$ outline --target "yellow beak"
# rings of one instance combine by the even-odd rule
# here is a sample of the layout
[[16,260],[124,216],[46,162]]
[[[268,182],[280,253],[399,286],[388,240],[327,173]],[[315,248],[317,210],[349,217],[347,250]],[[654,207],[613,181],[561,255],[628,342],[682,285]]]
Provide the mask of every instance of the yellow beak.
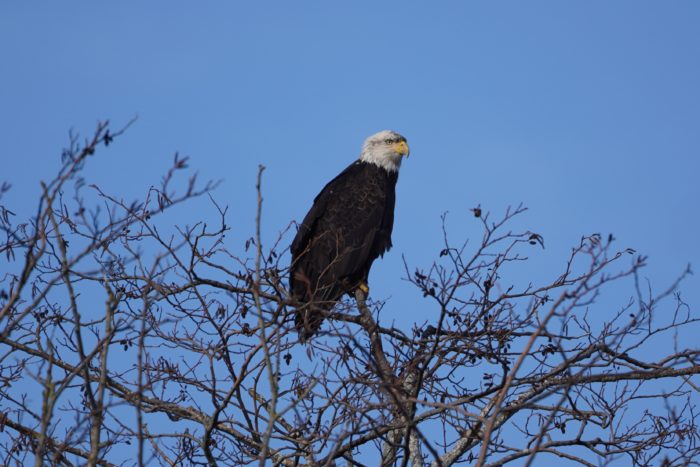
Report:
[[395,143],[393,147],[394,151],[402,156],[408,156],[410,152],[409,148],[406,142],[407,141],[400,141],[396,143]]

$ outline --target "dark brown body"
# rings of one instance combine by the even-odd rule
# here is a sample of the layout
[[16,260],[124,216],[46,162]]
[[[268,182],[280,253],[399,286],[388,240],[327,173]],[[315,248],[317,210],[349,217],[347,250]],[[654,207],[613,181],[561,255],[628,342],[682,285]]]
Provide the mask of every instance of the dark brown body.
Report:
[[325,186],[315,199],[312,207],[301,224],[291,247],[292,263],[290,270],[290,289],[294,298],[304,304],[296,310],[295,323],[301,339],[306,340],[317,332],[323,320],[323,312],[331,310],[344,293],[352,293],[361,283],[366,282],[373,261],[392,247],[391,236],[393,225],[395,198],[395,187],[399,172],[390,172],[374,164],[356,161]]

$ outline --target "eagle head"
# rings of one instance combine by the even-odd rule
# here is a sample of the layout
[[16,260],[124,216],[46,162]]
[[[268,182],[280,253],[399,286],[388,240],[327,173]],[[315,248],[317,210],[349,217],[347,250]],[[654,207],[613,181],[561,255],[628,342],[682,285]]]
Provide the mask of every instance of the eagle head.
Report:
[[401,163],[402,157],[409,155],[409,148],[405,137],[393,131],[387,130],[383,130],[367,138],[364,143],[360,157],[361,161],[375,164],[391,172],[398,171]]

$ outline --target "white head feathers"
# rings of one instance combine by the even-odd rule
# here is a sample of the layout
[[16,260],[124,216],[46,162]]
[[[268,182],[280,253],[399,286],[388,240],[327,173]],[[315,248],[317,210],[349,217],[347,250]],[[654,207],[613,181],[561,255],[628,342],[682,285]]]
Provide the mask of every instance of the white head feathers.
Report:
[[409,150],[406,140],[403,136],[393,131],[385,130],[377,133],[367,138],[364,143],[360,157],[361,161],[375,164],[391,172],[398,171],[403,156],[408,156]]

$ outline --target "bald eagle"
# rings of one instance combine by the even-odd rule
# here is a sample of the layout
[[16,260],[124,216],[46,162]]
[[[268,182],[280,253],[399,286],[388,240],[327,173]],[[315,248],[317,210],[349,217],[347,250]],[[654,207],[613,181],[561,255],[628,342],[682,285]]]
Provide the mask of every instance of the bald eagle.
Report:
[[299,305],[296,310],[295,323],[301,340],[305,341],[317,332],[323,321],[323,313],[331,310],[344,293],[352,293],[359,287],[367,292],[367,280],[373,261],[392,247],[391,236],[394,218],[395,188],[402,157],[409,155],[409,149],[405,138],[396,132],[385,130],[366,138],[359,158],[328,183],[315,198],[313,205],[300,225],[291,247],[290,287],[292,296]]

